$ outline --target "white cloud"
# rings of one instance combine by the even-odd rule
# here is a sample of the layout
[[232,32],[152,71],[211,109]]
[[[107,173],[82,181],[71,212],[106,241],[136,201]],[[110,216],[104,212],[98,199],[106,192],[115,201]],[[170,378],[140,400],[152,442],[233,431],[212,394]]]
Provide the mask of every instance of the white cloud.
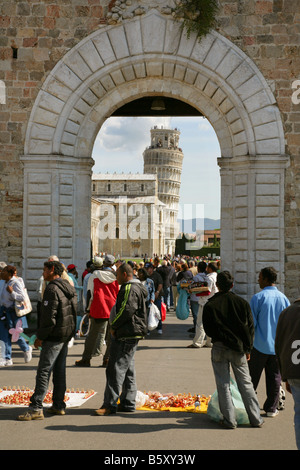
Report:
[[101,148],[108,152],[120,150],[127,151],[136,151],[140,149],[144,150],[145,146],[150,145],[150,129],[155,125],[163,125],[167,127],[170,122],[170,118],[161,118],[157,119],[152,117],[146,118],[136,118],[132,117],[128,118],[122,117],[117,117],[115,118],[110,118],[104,123],[96,140],[99,144],[99,148]]
[[113,118],[109,118],[103,125],[95,141],[93,152],[93,157],[95,161],[94,172],[112,171],[121,172],[133,172],[143,172],[143,152],[146,147],[150,145],[150,129],[156,125],[166,127],[170,127],[170,118],[164,118],[146,117],[142,118],[128,117],[117,117]]

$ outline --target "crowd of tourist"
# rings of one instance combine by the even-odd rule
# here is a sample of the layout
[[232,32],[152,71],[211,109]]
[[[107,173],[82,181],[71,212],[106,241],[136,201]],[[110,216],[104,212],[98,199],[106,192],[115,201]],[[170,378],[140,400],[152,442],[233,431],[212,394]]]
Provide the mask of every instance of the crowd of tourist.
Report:
[[[266,378],[266,397],[263,407],[266,417],[275,418],[283,405],[280,399],[284,393],[282,383],[286,382],[286,390],[292,394],[295,406],[294,422],[297,446],[300,450],[300,301],[290,305],[289,299],[276,288],[277,274],[273,267],[265,267],[259,272],[258,283],[261,290],[248,302],[233,292],[234,280],[230,272],[221,270],[220,260],[195,259],[188,257],[152,257],[137,261],[115,259],[111,254],[101,254],[88,261],[80,279],[75,265],[71,264],[66,267],[53,255],[44,264],[43,274],[37,283],[37,328],[34,346],[40,350],[35,389],[28,408],[18,419],[24,421],[43,419],[43,400],[47,391],[51,372],[53,376],[53,405],[48,411],[53,414],[65,414],[64,396],[66,388],[65,370],[68,347],[86,323],[85,342],[81,359],[75,362],[74,367],[89,367],[94,356],[103,355],[103,365],[106,369],[106,384],[102,406],[94,412],[98,416],[114,414],[119,410],[130,412],[135,410],[136,385],[135,380],[134,357],[139,341],[151,333],[148,323],[150,306],[154,305],[158,313],[156,330],[158,335],[163,335],[164,312],[172,310],[180,319],[183,304],[194,323],[188,331],[193,340],[188,348],[198,349],[204,347],[212,348],[211,356],[223,426],[232,429],[238,427],[230,390],[230,365],[233,371],[250,423],[254,427],[261,427],[265,421],[261,415],[256,392],[263,370]],[[26,288],[15,267],[1,261],[0,300],[0,367],[13,366],[11,336],[19,321],[23,330],[28,327],[26,316],[19,316],[16,306],[26,302]],[[16,343],[23,352],[26,364],[32,357],[32,348],[21,334]]]

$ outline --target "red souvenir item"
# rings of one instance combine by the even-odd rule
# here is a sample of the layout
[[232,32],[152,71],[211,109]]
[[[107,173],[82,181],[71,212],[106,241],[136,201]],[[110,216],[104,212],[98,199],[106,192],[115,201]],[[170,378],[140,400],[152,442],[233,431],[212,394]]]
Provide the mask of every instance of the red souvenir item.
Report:
[[166,317],[166,304],[163,302],[161,302],[161,320],[164,321],[165,321]]

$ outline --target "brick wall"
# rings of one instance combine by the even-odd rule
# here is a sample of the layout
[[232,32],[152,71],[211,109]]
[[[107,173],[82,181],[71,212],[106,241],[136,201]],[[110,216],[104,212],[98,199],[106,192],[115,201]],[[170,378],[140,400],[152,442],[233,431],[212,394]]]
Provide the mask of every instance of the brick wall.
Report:
[[285,292],[291,298],[299,297],[300,290],[300,273],[299,269],[300,255],[300,192],[299,184],[300,172],[300,105],[292,103],[292,84],[295,80],[300,79],[300,2],[296,0],[254,0],[228,1],[224,0],[221,4],[218,21],[220,27],[219,32],[236,44],[254,61],[270,85],[277,101],[284,125],[286,141],[286,152],[290,157],[291,164],[286,172],[285,193],[285,248],[286,262],[285,266],[286,284]]
[[73,47],[82,39],[99,27],[103,22],[103,7],[98,0],[44,1],[39,2],[31,1],[2,0],[0,7],[0,78],[5,84],[6,90],[6,104],[0,104],[0,225],[0,259],[21,266],[22,244],[22,213],[23,173],[19,158],[24,152],[24,141],[26,130],[26,126],[31,110],[40,87],[48,74],[67,51]]

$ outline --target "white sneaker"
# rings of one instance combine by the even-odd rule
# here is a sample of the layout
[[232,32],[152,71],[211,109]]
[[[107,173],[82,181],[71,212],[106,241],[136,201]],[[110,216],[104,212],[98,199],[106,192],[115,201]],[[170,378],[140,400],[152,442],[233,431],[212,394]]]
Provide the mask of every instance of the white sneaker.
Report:
[[12,366],[13,364],[13,363],[12,359],[7,359],[5,362],[5,366]]
[[6,364],[6,360],[5,359],[1,359],[0,362],[0,367],[4,367]]
[[279,412],[276,408],[275,412],[268,412],[266,413],[267,417],[272,417],[272,418],[277,416],[279,413]]
[[32,348],[33,347],[29,346],[29,350],[25,352],[24,353],[24,357],[25,363],[27,363],[31,361],[32,357]]
[[159,333],[157,334],[162,334],[162,330],[160,329],[156,331]]

